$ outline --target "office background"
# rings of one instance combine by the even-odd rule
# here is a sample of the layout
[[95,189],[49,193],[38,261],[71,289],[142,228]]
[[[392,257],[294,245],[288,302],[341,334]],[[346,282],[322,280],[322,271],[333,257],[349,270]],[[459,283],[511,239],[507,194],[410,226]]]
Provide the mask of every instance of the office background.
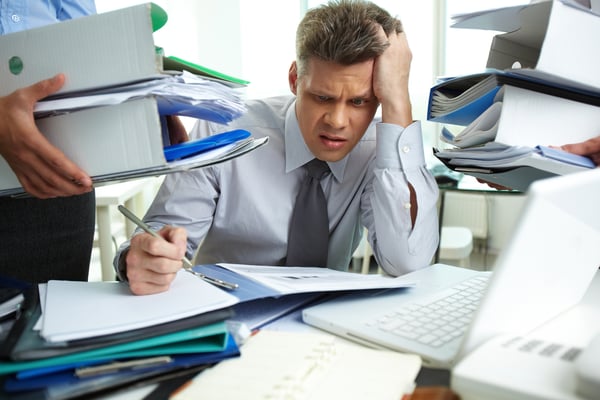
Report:
[[[245,96],[252,98],[289,94],[287,72],[294,55],[295,27],[306,10],[323,2],[318,0],[222,0],[218,2],[175,0],[155,0],[168,14],[170,21],[155,34],[155,44],[164,48],[166,55],[174,55],[213,69],[248,80],[252,83],[245,89]],[[496,31],[450,29],[451,15],[527,3],[527,0],[490,0],[483,2],[472,0],[434,0],[418,1],[374,0],[402,21],[413,53],[410,89],[415,119],[422,120],[426,153],[430,167],[440,163],[427,151],[433,147],[443,147],[439,140],[439,124],[426,121],[425,117],[430,88],[438,76],[451,76],[481,71],[485,68],[490,42]],[[504,196],[491,191],[486,196],[488,212],[488,231],[487,248],[492,256],[502,249],[515,222],[522,203],[522,196]],[[138,0],[96,0],[98,13],[146,2]],[[150,201],[153,193],[151,188],[144,193],[144,201]],[[185,119],[185,124],[190,127],[194,120]],[[445,212],[453,212],[451,203]]]

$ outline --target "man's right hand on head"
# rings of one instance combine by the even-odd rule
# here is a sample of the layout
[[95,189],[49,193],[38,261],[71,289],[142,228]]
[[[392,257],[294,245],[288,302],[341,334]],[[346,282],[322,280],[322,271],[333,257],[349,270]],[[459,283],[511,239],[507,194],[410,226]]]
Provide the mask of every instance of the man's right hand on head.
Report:
[[136,235],[131,239],[130,246],[125,259],[127,279],[132,293],[138,295],[154,294],[168,290],[177,273],[182,267],[182,260],[186,253],[187,233],[184,229],[165,225],[158,233],[163,239],[155,237],[147,233],[141,233]]
[[[58,91],[64,84],[65,78],[64,74],[59,74],[54,77],[15,91],[7,96],[0,97],[0,152],[14,172],[25,191],[38,198],[49,198],[82,194],[92,190],[92,182],[88,174],[81,169],[46,139],[36,126],[33,114],[35,104],[40,100]],[[68,132],[68,134],[78,134],[78,132]]]

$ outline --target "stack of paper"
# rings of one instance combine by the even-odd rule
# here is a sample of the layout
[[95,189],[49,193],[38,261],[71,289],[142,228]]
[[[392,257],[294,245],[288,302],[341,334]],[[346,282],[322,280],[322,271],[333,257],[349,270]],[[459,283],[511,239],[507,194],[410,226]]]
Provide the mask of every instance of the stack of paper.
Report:
[[239,94],[233,89],[215,80],[208,79],[183,71],[180,76],[165,75],[159,78],[132,84],[82,92],[78,92],[76,96],[62,96],[58,98],[37,102],[34,112],[37,118],[71,112],[87,108],[120,104],[129,100],[150,97],[157,97],[159,109],[162,115],[177,115],[198,118],[225,124],[242,115],[245,111],[245,106]]
[[[0,61],[7,66],[10,58],[17,58],[27,67],[17,74],[0,68],[1,95],[50,77],[58,73],[64,73],[66,80],[64,87],[56,94],[38,104],[35,109],[36,125],[49,141],[86,172],[97,183],[170,173],[181,170],[181,164],[175,169],[166,159],[162,149],[171,145],[166,116],[187,116],[223,124],[223,132],[227,131],[226,124],[245,113],[245,106],[238,90],[249,82],[173,57],[165,57],[162,50],[154,45],[153,33],[167,22],[167,14],[155,4],[147,3],[20,32],[0,36]],[[200,163],[187,162],[185,168],[196,168],[221,162],[246,153],[266,143],[266,139],[255,139],[247,137],[230,146],[227,155],[221,151],[210,155],[205,154]],[[19,181],[4,159],[0,157],[0,196],[22,194],[23,190]]]
[[208,364],[239,355],[239,351],[224,321],[232,316],[230,306],[238,301],[235,297],[210,285],[183,270],[176,278],[171,291],[147,296],[133,296],[124,282],[86,282],[52,281],[40,288],[40,305],[35,300],[35,296],[28,297],[7,339],[0,347],[0,353],[5,360],[0,362],[0,375],[7,375],[0,393],[17,393],[39,389],[60,394],[48,398],[69,398],[175,371]]
[[[599,79],[600,58],[594,49],[593,32],[600,34],[600,16],[572,0],[551,0],[522,6],[503,8],[457,16],[455,27],[500,30],[508,33],[496,35],[492,43],[485,72],[443,79],[431,89],[428,110],[428,120],[465,127],[456,134],[454,129],[442,128],[441,140],[456,148],[433,152],[447,167],[508,188],[525,191],[534,180],[581,171],[595,166],[589,159],[566,154],[554,148],[566,144],[579,142],[598,136],[600,123],[600,83]],[[576,54],[577,65],[571,66],[566,71],[564,60]]]
[[[254,300],[269,299],[276,301],[282,296],[353,290],[406,287],[415,285],[410,280],[379,275],[367,277],[349,272],[336,271],[325,268],[301,268],[237,265],[236,264],[196,266],[195,270],[211,277],[239,284],[236,290],[221,289],[184,270],[179,272],[169,291],[147,296],[133,296],[125,282],[87,282],[51,281],[40,287],[41,308],[34,296],[28,297],[9,339],[0,348],[0,355],[6,359],[0,363],[0,375],[8,375],[3,391],[8,392],[42,388],[69,397],[67,386],[71,383],[79,396],[83,392],[133,380],[230,358],[240,354],[224,321],[233,318],[232,306],[243,303],[251,314],[265,304],[251,305]],[[261,319],[270,320],[285,311],[285,306],[261,311]],[[102,365],[101,371],[84,378],[75,375],[80,369]],[[134,368],[112,363],[117,361],[141,363]],[[308,301],[315,296],[307,296]]]

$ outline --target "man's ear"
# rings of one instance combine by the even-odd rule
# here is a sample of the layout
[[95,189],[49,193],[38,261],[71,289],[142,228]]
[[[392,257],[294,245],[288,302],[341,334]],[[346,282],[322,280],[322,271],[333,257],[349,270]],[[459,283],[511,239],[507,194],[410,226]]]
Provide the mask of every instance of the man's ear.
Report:
[[297,95],[297,81],[298,77],[297,72],[297,66],[296,61],[293,61],[290,67],[288,75],[288,79],[289,85],[291,92],[295,95]]

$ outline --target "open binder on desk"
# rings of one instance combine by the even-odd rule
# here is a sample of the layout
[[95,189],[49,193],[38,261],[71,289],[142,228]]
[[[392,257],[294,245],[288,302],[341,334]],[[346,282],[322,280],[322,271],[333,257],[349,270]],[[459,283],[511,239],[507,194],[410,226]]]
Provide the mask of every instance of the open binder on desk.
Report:
[[[243,357],[226,361],[198,375],[172,395],[172,400],[207,399],[236,400],[242,398],[298,398],[310,400],[339,399],[353,400],[364,399],[401,399],[414,388],[414,382],[421,366],[420,356],[386,350],[374,349],[345,342],[331,335],[323,333],[306,333],[262,330],[251,337],[242,349]],[[236,384],[223,384],[229,380]]]
[[213,265],[197,265],[194,269],[209,276],[240,285],[237,289],[229,292],[241,302],[271,297],[275,298],[288,295],[303,293],[319,293],[379,289],[390,289],[413,287],[416,283],[403,277],[392,277],[376,274],[363,275],[320,267],[264,266],[222,263]]
[[234,290],[221,289],[183,270],[179,272],[169,291],[145,296],[134,296],[125,282],[95,282],[49,281],[47,285],[43,310],[43,322],[40,332],[41,337],[50,342],[72,341],[93,338],[150,327],[230,307],[241,302],[300,293],[312,293],[408,287],[414,286],[414,282],[401,277],[396,278],[373,274],[368,276],[322,268],[255,266],[224,264],[220,265],[197,265],[194,269],[210,277],[238,284],[238,288]]

